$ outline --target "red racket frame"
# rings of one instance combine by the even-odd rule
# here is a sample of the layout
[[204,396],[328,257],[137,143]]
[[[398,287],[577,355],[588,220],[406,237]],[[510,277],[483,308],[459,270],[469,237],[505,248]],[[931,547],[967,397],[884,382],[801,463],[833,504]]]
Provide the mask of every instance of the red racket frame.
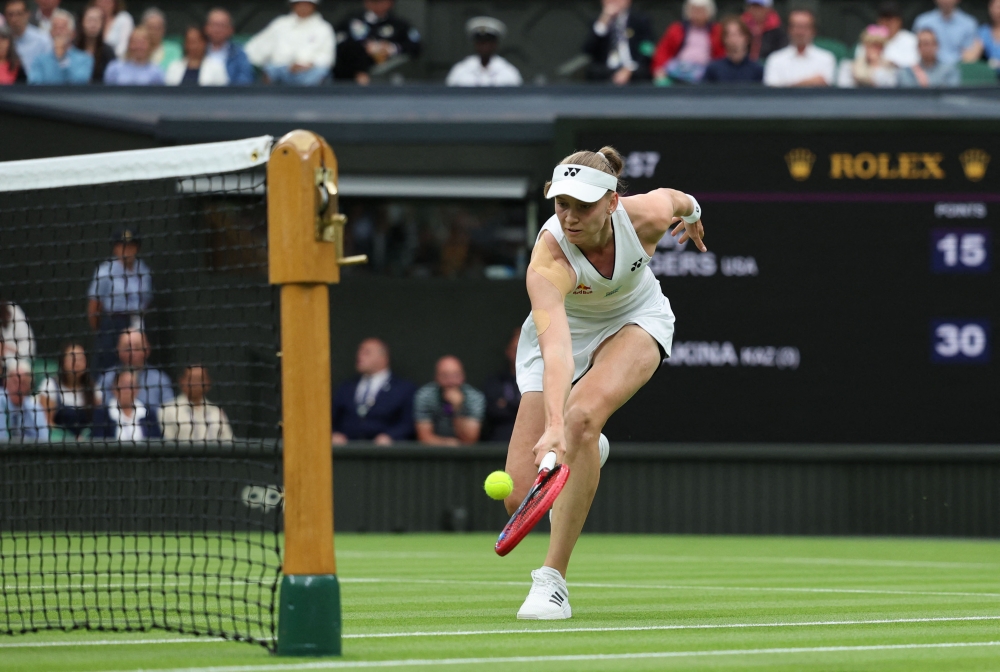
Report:
[[[501,556],[505,556],[519,544],[551,508],[569,478],[570,472],[568,465],[560,463],[549,469],[543,460],[543,464],[530,491],[501,532],[495,546],[496,553]],[[554,453],[550,453],[553,457],[554,462]]]

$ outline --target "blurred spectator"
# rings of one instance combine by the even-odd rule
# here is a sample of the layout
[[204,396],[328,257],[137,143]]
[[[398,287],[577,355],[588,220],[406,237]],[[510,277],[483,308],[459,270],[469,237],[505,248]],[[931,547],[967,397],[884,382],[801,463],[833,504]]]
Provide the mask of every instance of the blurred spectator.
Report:
[[884,50],[889,37],[889,29],[883,26],[874,24],[868,26],[858,39],[862,48],[853,60],[845,60],[841,63],[838,78],[838,86],[847,88],[862,87],[896,87],[898,78],[896,66],[885,58]]
[[96,334],[95,361],[95,372],[102,372],[114,366],[117,359],[117,347],[120,333],[129,328],[142,329],[142,315],[150,306],[154,294],[150,270],[138,256],[141,240],[136,232],[130,229],[119,229],[111,238],[113,257],[101,263],[96,270],[88,291],[88,301],[87,314],[90,327]]
[[651,67],[652,57],[656,49],[655,37],[650,20],[644,14],[632,10],[632,0],[602,0],[602,12],[593,25],[583,47],[583,52],[591,57],[592,61],[588,67],[586,75],[589,81],[610,81],[617,85],[624,85],[632,81],[649,81],[651,77]]
[[61,0],[35,0],[36,10],[32,15],[30,20],[31,24],[39,28],[43,33],[50,34],[52,26],[51,23],[53,12],[60,7]]
[[206,367],[199,365],[191,365],[186,368],[179,380],[180,394],[174,400],[166,402],[159,410],[159,421],[164,439],[183,441],[213,441],[230,442],[233,438],[233,433],[227,417],[222,408],[208,401],[206,397],[211,388],[211,380]]
[[337,62],[333,72],[335,80],[352,80],[364,86],[370,83],[370,71],[375,65],[383,63],[391,58],[404,55],[414,59],[419,57],[422,47],[420,33],[405,20],[393,15],[394,0],[363,0],[363,11],[338,24],[336,33],[337,49]]
[[485,381],[483,391],[486,401],[484,439],[491,441],[510,441],[521,397],[515,376],[515,362],[520,333],[520,327],[513,332],[504,352],[507,364],[504,369]]
[[319,0],[291,0],[291,13],[276,18],[261,32],[254,36],[246,45],[246,53],[251,63],[262,69],[270,83],[276,83],[312,86],[320,84],[327,76],[335,58],[335,41],[332,27],[323,18],[318,11]]
[[97,389],[88,371],[88,364],[83,346],[75,343],[70,343],[61,350],[58,366],[58,374],[45,380],[38,391],[37,399],[45,411],[50,427],[59,428],[79,438],[84,431],[92,426],[94,409],[103,403],[102,394]]
[[450,86],[520,86],[523,81],[517,68],[504,58],[497,55],[499,44],[506,34],[506,26],[498,20],[490,17],[475,17],[466,23],[466,32],[472,41],[476,54],[467,57],[453,66],[446,78],[446,84]]
[[164,75],[161,69],[150,61],[150,41],[147,33],[144,28],[140,27],[131,32],[128,49],[124,60],[116,60],[110,63],[105,72],[104,83],[112,85],[130,85],[135,86],[164,85]]
[[30,78],[34,62],[38,57],[50,51],[53,46],[49,35],[29,23],[30,15],[27,7],[26,0],[7,0],[4,9],[4,15],[14,41],[14,45],[22,66]]
[[[886,0],[879,5],[877,24],[887,29],[889,37],[884,47],[883,54],[884,59],[898,68],[906,68],[915,65],[919,59],[916,36],[910,31],[903,29],[902,9],[896,0]],[[855,59],[864,51],[864,46],[859,43],[855,49]]]
[[752,38],[749,29],[739,17],[729,16],[721,20],[725,57],[712,61],[707,67],[703,81],[709,83],[738,83],[742,82],[757,83],[763,82],[763,66],[749,57],[749,48]]
[[747,8],[741,18],[750,31],[752,38],[749,53],[751,61],[764,62],[774,52],[787,46],[788,40],[782,25],[780,16],[773,8],[773,0],[747,0]]
[[36,346],[33,331],[22,309],[16,304],[0,296],[0,365],[6,362],[8,368],[17,361],[24,361],[30,365],[36,353]]
[[171,65],[182,57],[182,50],[173,42],[165,42],[167,26],[166,18],[163,12],[157,8],[153,7],[144,10],[139,27],[145,28],[150,40],[151,48],[150,62],[156,65],[165,72]]
[[913,23],[913,32],[918,33],[924,30],[930,30],[935,34],[938,45],[938,59],[942,64],[950,65],[965,61],[977,60],[975,45],[979,25],[974,18],[958,8],[959,0],[935,0],[937,9],[920,14]]
[[676,82],[697,83],[702,80],[706,68],[712,60],[722,58],[725,54],[722,39],[721,25],[713,20],[717,11],[714,0],[685,0],[682,11],[685,20],[672,23],[662,36],[652,60],[652,72],[655,80],[662,81],[668,78]]
[[988,7],[989,22],[980,26],[978,30],[978,36],[973,49],[969,52],[970,61],[985,59],[994,70],[1000,70],[1000,0],[990,0]]
[[906,88],[951,87],[960,86],[960,74],[956,64],[952,63],[942,63],[938,58],[938,44],[936,34],[931,30],[925,29],[918,32],[918,47],[921,61],[915,66],[902,70],[899,74],[899,85]]
[[48,423],[43,409],[31,395],[32,383],[32,372],[30,364],[24,361],[18,361],[6,370],[4,390],[0,390],[0,442],[33,439],[40,441],[48,441],[49,437]]
[[165,82],[169,85],[212,86],[226,86],[229,82],[228,76],[224,62],[220,59],[207,57],[207,38],[200,27],[192,26],[187,28],[185,35],[183,58],[172,63],[167,69],[165,76]]
[[231,85],[246,85],[254,83],[254,69],[242,47],[231,40],[234,32],[230,13],[223,9],[217,8],[211,10],[208,14],[205,26],[205,33],[209,41],[209,57],[221,59],[226,68],[228,78]]
[[129,442],[162,437],[156,418],[156,409],[140,401],[141,389],[138,385],[139,375],[132,369],[124,368],[112,372],[112,378],[109,384],[111,391],[107,405],[95,409],[92,433],[93,438]]
[[133,372],[137,398],[148,406],[159,407],[175,398],[171,381],[167,374],[157,369],[146,366],[150,351],[150,345],[144,333],[136,329],[128,329],[120,335],[118,346],[119,366],[104,373],[98,383],[101,393],[106,400],[110,398],[115,379],[119,371],[126,370]]
[[388,445],[395,441],[412,439],[414,434],[413,407],[415,388],[411,383],[393,375],[390,369],[390,357],[388,348],[384,342],[376,338],[369,338],[360,343],[356,356],[356,370],[360,375],[340,385],[336,390],[333,401],[333,443],[337,445],[352,441],[373,441],[379,445]]
[[18,56],[10,29],[5,25],[0,27],[0,85],[9,85],[28,82],[26,72]]
[[814,15],[808,10],[799,9],[791,12],[788,20],[790,45],[773,53],[766,59],[763,84],[774,87],[819,87],[833,85],[837,65],[835,56],[829,51],[816,47],[813,43],[816,32]]
[[93,60],[93,66],[90,77],[91,83],[103,83],[107,65],[115,59],[115,52],[109,45],[105,44],[103,39],[105,19],[104,11],[95,6],[90,6],[83,13],[74,46],[78,49],[90,55]]
[[111,46],[115,53],[117,58],[121,59],[125,57],[129,47],[129,38],[135,27],[134,20],[131,14],[126,11],[124,0],[93,0],[93,4],[101,9],[105,16],[105,25],[103,39],[105,44]]
[[445,356],[437,361],[435,381],[426,384],[417,391],[414,401],[414,414],[417,438],[421,443],[442,446],[456,446],[475,443],[479,440],[486,403],[485,396],[465,381],[464,369],[459,359],[453,356]]
[[31,84],[53,85],[70,84],[86,84],[90,82],[94,64],[92,56],[74,46],[75,30],[75,20],[72,14],[62,9],[56,9],[52,14],[50,22],[53,46],[52,50],[38,57],[29,78]]

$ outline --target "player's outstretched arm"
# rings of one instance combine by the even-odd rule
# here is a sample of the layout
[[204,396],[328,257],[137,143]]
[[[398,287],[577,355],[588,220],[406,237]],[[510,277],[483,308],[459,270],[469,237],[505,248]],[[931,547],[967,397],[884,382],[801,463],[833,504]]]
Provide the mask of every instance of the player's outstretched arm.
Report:
[[662,188],[647,193],[628,197],[623,199],[624,206],[643,245],[652,250],[662,237],[673,227],[672,236],[680,236],[679,242],[683,243],[690,239],[700,251],[707,252],[707,247],[703,244],[704,229],[700,219],[701,215],[700,208],[695,199],[686,193],[674,189]]
[[[535,246],[527,274],[526,283],[544,364],[543,383],[543,396],[546,418],[546,430],[534,448],[536,466],[547,452],[555,451],[561,463],[566,449],[564,430],[564,411],[571,387],[574,369],[571,338],[564,303],[565,298],[576,284],[575,273],[550,234],[544,233]],[[553,247],[560,258],[553,253]]]

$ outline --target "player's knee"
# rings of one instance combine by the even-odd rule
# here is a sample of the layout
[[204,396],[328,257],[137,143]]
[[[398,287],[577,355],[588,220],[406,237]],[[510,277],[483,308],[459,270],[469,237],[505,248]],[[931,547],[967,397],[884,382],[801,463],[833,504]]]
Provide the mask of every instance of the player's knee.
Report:
[[592,409],[583,404],[574,404],[567,409],[565,420],[565,428],[568,444],[568,449],[572,450],[575,446],[588,445],[597,441],[601,430],[601,425],[595,421],[595,415]]

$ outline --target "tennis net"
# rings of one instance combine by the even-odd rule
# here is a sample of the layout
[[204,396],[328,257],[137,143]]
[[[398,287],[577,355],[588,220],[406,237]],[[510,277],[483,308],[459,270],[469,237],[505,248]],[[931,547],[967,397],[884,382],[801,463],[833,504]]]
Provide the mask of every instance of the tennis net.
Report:
[[0,164],[0,343],[4,372],[0,404],[0,634],[14,634],[48,629],[163,630],[223,637],[274,646],[276,596],[281,563],[282,492],[280,488],[278,334],[276,295],[267,280],[267,165],[272,138],[262,137],[242,141]]

